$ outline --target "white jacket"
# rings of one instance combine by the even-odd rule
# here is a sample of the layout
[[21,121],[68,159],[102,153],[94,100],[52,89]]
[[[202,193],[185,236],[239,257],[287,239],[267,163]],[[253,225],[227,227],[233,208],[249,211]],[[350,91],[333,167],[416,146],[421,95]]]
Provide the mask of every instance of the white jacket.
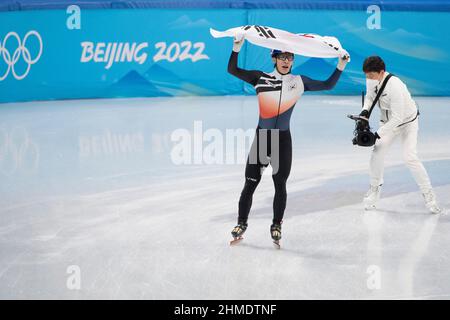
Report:
[[[377,132],[380,137],[391,132],[400,125],[412,120],[417,116],[417,106],[406,86],[398,77],[392,76],[389,80],[380,97],[378,103],[380,108],[381,120],[381,125]],[[363,109],[369,111],[372,104],[384,80],[389,73],[385,72],[383,79],[379,82],[377,86],[371,90],[368,89],[365,97]]]

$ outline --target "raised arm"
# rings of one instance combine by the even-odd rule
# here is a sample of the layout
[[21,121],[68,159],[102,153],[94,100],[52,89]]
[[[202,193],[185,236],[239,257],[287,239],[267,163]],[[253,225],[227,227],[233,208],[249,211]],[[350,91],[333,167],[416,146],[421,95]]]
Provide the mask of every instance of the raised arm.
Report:
[[240,79],[249,83],[255,86],[262,73],[261,71],[253,70],[248,70],[242,69],[238,67],[238,54],[244,40],[243,38],[242,40],[238,41],[235,40],[233,46],[233,50],[230,57],[228,65],[228,72],[233,75]]
[[325,81],[315,80],[303,75],[301,75],[304,85],[305,92],[306,91],[314,91],[329,90],[333,88],[337,82],[342,72],[341,70],[335,69],[335,70],[331,76],[326,80]]
[[304,85],[305,91],[315,91],[328,90],[333,89],[340,77],[350,57],[346,56],[339,59],[337,67],[328,79],[324,81],[315,80],[303,75],[301,75]]

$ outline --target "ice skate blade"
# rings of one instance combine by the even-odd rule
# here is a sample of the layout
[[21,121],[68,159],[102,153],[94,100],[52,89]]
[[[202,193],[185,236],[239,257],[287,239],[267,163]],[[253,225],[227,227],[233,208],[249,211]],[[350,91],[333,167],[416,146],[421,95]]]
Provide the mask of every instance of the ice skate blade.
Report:
[[274,240],[273,242],[275,249],[281,249],[281,246],[279,240]]
[[234,238],[234,239],[230,241],[230,246],[232,246],[236,245],[242,241],[243,239],[243,237],[237,237],[239,238]]

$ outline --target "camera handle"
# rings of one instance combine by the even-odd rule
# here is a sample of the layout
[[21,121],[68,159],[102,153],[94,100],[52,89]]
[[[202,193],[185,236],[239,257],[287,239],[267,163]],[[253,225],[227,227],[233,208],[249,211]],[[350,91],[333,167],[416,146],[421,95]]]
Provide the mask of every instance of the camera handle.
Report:
[[346,116],[349,117],[347,118],[354,120],[354,121],[363,120],[369,122],[369,119],[366,117],[358,115],[352,115],[350,114]]

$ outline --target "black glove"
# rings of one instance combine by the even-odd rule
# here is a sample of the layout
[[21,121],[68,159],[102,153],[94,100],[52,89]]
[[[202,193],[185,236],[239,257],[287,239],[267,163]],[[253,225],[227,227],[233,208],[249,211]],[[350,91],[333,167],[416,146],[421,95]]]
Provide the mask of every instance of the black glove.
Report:
[[364,117],[366,119],[361,119],[357,120],[356,125],[357,130],[361,130],[361,131],[366,129],[369,127],[369,123],[368,119],[369,117],[369,113],[367,110],[363,110],[359,115],[360,117]]
[[364,117],[368,119],[369,117],[369,112],[366,110],[362,110],[362,111],[359,115],[359,116]]

